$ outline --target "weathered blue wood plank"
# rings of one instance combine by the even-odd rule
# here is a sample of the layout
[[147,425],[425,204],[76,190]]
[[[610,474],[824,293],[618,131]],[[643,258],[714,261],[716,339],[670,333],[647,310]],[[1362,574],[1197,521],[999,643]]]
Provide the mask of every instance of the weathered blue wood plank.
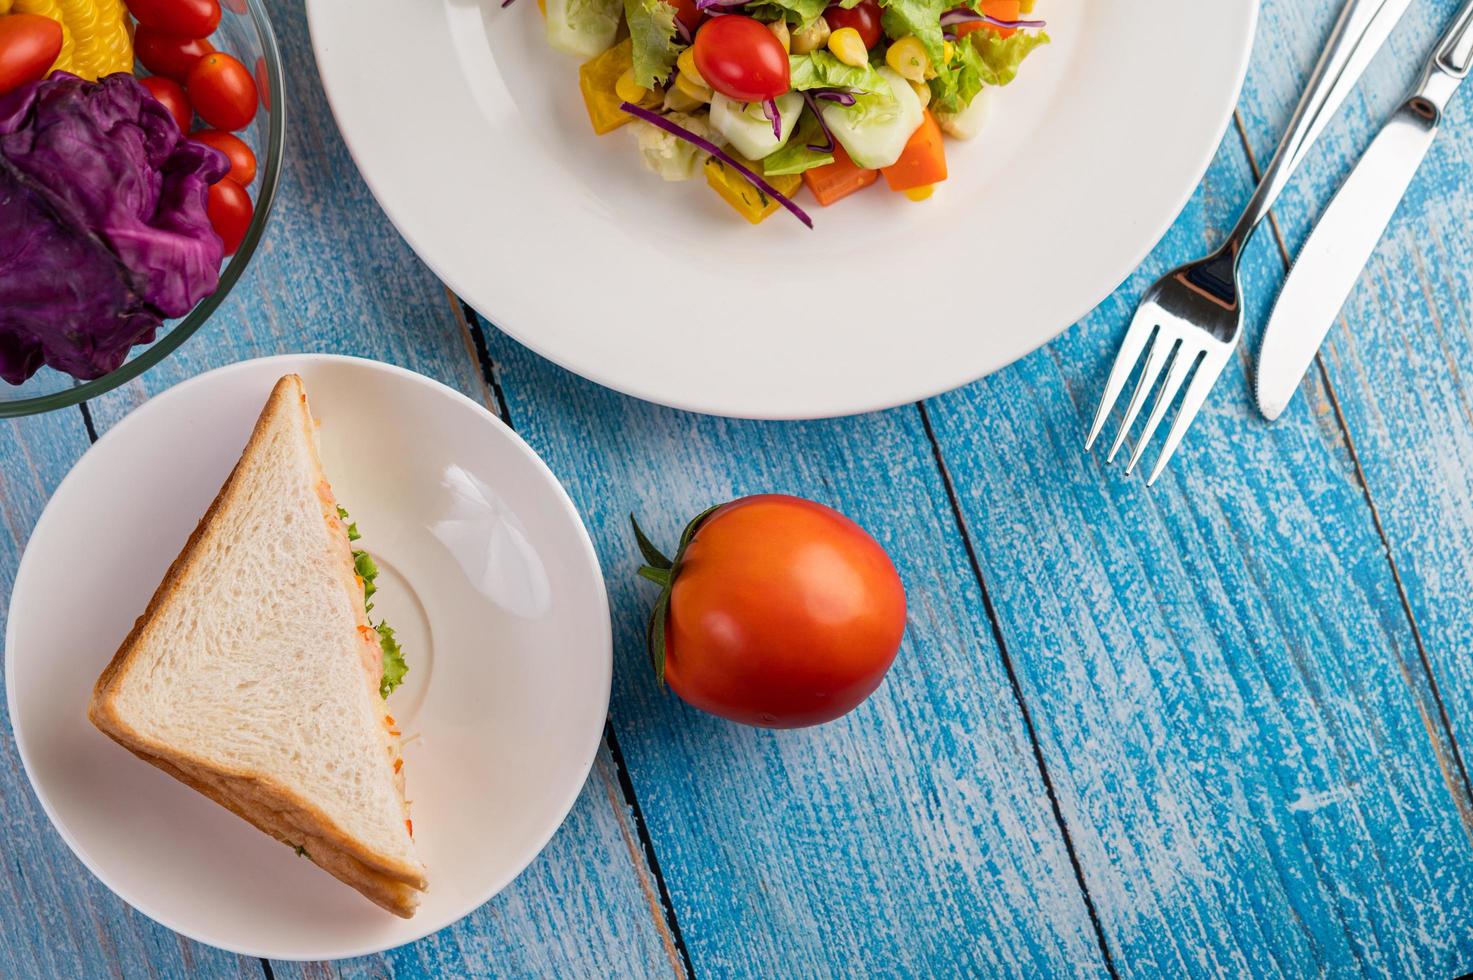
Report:
[[[1311,418],[1271,431],[1252,416],[1242,364],[1230,365],[1172,467],[1154,490],[1082,453],[1083,433],[1133,306],[1150,279],[1216,242],[1251,189],[1246,157],[1231,132],[1204,186],[1152,258],[1114,297],[1048,349],[991,378],[928,403],[1024,692],[1112,950],[1123,972],[1135,975],[1345,974],[1453,975],[1473,960],[1473,857],[1422,715],[1431,697],[1378,537],[1347,451],[1330,424]],[[1246,259],[1252,316],[1262,316],[1275,254],[1267,239],[1257,242]],[[1259,37],[1274,37],[1286,3],[1266,5]],[[1327,30],[1330,6],[1293,6]],[[1267,64],[1260,48],[1251,79]]]
[[[612,714],[697,975],[838,976],[864,967],[881,976],[972,971],[986,975],[1049,975],[1102,972],[1100,952],[1009,686],[915,407],[855,419],[797,424],[739,422],[688,415],[629,399],[572,376],[493,332],[490,345],[514,423],[560,475],[589,521],[610,587],[616,634],[615,693]],[[644,650],[644,619],[651,597],[634,575],[638,562],[627,518],[635,511],[657,540],[673,541],[685,519],[710,503],[768,489],[798,493],[836,505],[874,532],[895,559],[908,590],[910,624],[897,664],[878,693],[850,717],[816,729],[776,733],[744,728],[701,714],[655,688]]]
[[[1473,603],[1473,421],[1469,366],[1473,361],[1468,312],[1473,301],[1473,207],[1467,176],[1473,171],[1473,109],[1465,92],[1456,99],[1419,175],[1322,351],[1322,371],[1312,372],[1285,423],[1300,426],[1310,417],[1324,417],[1335,431],[1348,433],[1424,646],[1466,760],[1473,738]],[[1369,70],[1361,93],[1277,209],[1288,255],[1292,258],[1330,195],[1411,81],[1458,4],[1447,1],[1414,5],[1381,58]],[[1266,71],[1244,96],[1243,119],[1251,146],[1261,154],[1293,80],[1282,70]],[[1286,13],[1280,30],[1267,40],[1266,56],[1277,66],[1304,57],[1313,44],[1313,25]],[[1467,779],[1454,757],[1443,760],[1455,785]]]
[[[29,786],[16,750],[7,709],[0,703],[0,810],[6,818],[0,870],[0,904],[10,911],[8,927],[0,930],[0,975],[16,977],[131,976],[147,973],[166,978],[203,974],[260,978],[260,963],[187,941],[127,908],[84,870],[52,827]],[[71,410],[41,417],[0,421],[0,595],[7,607],[22,549],[48,497],[89,443],[79,411]],[[6,611],[0,608],[0,636],[5,628]]]
[[[252,356],[289,351],[327,351],[375,357],[419,370],[493,406],[457,307],[397,236],[362,185],[336,132],[318,83],[300,5],[282,1],[271,8],[287,65],[290,105],[288,162],[273,224],[247,275],[211,322],[171,359],[137,381],[92,403],[93,418],[101,434],[146,397],[204,370]],[[501,895],[461,923],[407,949],[345,965],[347,972],[431,976],[473,970],[478,975],[597,975],[611,970],[646,975],[676,971],[672,942],[654,895],[656,890],[605,752],[566,825],[540,860]],[[8,814],[21,814],[22,843],[8,849],[2,881],[17,889],[13,909],[48,909],[31,930],[5,930],[0,943],[0,975],[43,976],[261,974],[258,960],[238,960],[178,938],[128,909],[91,879],[44,824],[11,749],[1,785]],[[32,525],[45,495],[84,447],[80,415],[73,411],[9,428],[27,434],[23,448],[0,447],[5,480],[29,479],[22,462],[29,452],[46,468],[13,514],[6,494],[7,544],[1,544],[0,575],[14,574],[14,550]],[[280,976],[305,969],[294,964],[276,964]]]

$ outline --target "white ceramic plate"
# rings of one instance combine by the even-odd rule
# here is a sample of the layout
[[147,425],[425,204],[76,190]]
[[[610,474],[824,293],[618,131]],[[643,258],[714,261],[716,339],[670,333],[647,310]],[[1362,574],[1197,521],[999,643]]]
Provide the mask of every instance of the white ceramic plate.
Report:
[[1003,367],[1051,339],[1109,294],[1141,261],[1180,211],[1204,172],[1231,116],[1252,45],[1257,0],[1038,0],[1054,43],[1030,55],[1017,81],[996,93],[992,120],[975,141],[948,144],[949,179],[929,202],[917,205],[879,186],[826,209],[800,194],[817,223],[812,232],[781,211],[753,229],[698,179],[670,186],[640,166],[629,125],[600,139],[590,129],[577,86],[577,62],[548,48],[534,0],[502,9],[495,0],[307,0],[319,70],[346,143],[378,200],[417,253],[463,298],[522,343],[580,374],[633,395],[690,410],[763,418],[829,416],[882,408],[939,393]]
[[[531,861],[563,820],[589,772],[606,716],[611,672],[610,624],[602,577],[592,545],[570,500],[546,466],[519,437],[483,408],[439,383],[393,366],[338,356],[291,356],[244,362],[194,378],[148,401],[99,440],[60,485],[34,530],[17,575],[6,638],[6,683],[17,745],[37,795],[65,840],[97,878],[146,915],[194,939],[244,954],[283,959],[322,959],[365,954],[413,941],[460,919],[497,893]],[[375,609],[399,630],[411,672],[389,704],[406,735],[406,770],[419,852],[429,870],[430,888],[415,919],[393,917],[227,811],[126,752],[92,727],[84,715],[93,684],[230,471],[275,380],[292,370],[302,375],[321,426],[322,457],[337,496],[350,510],[383,571]]]

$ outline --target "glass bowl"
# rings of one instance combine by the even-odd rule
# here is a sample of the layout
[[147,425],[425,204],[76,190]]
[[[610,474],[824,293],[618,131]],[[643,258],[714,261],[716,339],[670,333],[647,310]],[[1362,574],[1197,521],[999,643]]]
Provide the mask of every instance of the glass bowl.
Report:
[[124,384],[161,361],[197,331],[223,301],[244,272],[262,236],[271,211],[281,171],[284,143],[285,105],[282,65],[275,37],[263,0],[223,0],[221,22],[210,40],[216,49],[235,56],[254,74],[261,93],[261,103],[254,122],[239,134],[258,156],[258,176],[248,190],[254,201],[254,217],[239,248],[222,265],[218,288],[182,318],[162,323],[153,343],[134,347],[121,367],[95,380],[79,381],[46,365],[19,386],[0,381],[0,418],[36,414],[74,405]]

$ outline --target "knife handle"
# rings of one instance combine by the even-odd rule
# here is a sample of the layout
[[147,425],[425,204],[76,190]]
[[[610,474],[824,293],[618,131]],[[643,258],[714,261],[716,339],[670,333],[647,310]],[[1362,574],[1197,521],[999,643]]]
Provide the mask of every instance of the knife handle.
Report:
[[1219,254],[1231,255],[1234,263],[1241,257],[1243,246],[1266,215],[1308,151],[1357,82],[1409,5],[1410,0],[1348,0],[1343,8],[1287,130],[1252,197]]
[[1469,1],[1462,8],[1440,42],[1433,60],[1438,69],[1458,79],[1465,78],[1473,66],[1473,0]]

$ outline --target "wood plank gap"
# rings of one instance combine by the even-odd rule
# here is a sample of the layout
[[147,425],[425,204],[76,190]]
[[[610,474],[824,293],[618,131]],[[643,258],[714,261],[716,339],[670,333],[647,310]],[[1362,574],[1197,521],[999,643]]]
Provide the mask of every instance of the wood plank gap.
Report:
[[[1473,785],[1451,722],[1427,649],[1396,560],[1392,545],[1372,493],[1344,412],[1321,352],[1316,352],[1315,363],[1352,465],[1352,469],[1382,546],[1400,604],[1411,631],[1413,640],[1447,749],[1440,745],[1438,735],[1428,730],[1447,785],[1466,831],[1473,837]],[[1249,141],[1240,111],[1235,110],[1233,120],[1254,181],[1261,179],[1261,171]],[[1270,211],[1269,220],[1276,247],[1286,273],[1293,264],[1281,230],[1274,215]],[[1448,772],[1446,754],[1450,755],[1457,775]]]
[[[696,974],[655,849],[610,717],[606,722],[604,740],[612,759],[622,802],[632,817],[645,864],[656,885],[663,922],[656,920],[656,926],[678,954],[678,964],[672,961],[672,966],[683,967],[686,977],[695,980]],[[475,352],[484,383],[490,386],[501,420],[515,431],[515,424],[508,406],[479,316],[468,303],[446,288],[458,320]],[[615,804],[615,813],[622,827],[624,823],[622,810]]]
[[1045,789],[1055,822],[1059,830],[1101,954],[1109,975],[1118,980],[1119,974],[1113,960],[1100,918],[1091,894],[1043,754],[1034,724],[1017,676],[990,592],[981,570],[979,559],[964,518],[951,474],[946,464],[924,402],[916,402],[923,428],[932,452],[934,462],[943,483],[956,528],[961,538],[970,567],[981,593],[984,610],[1016,703],[1019,709],[1036,766]]
[[275,980],[274,970],[268,960],[261,957],[259,961],[261,966],[265,980]]
[[84,426],[90,443],[95,444],[99,437],[90,410],[88,402],[84,400],[78,405],[84,422]]
[[611,719],[606,720],[604,740],[614,764],[616,777],[624,803],[632,816],[637,836],[644,854],[645,861],[656,884],[667,928],[680,958],[686,977],[695,980],[696,974],[684,939],[667,885],[620,746]]

